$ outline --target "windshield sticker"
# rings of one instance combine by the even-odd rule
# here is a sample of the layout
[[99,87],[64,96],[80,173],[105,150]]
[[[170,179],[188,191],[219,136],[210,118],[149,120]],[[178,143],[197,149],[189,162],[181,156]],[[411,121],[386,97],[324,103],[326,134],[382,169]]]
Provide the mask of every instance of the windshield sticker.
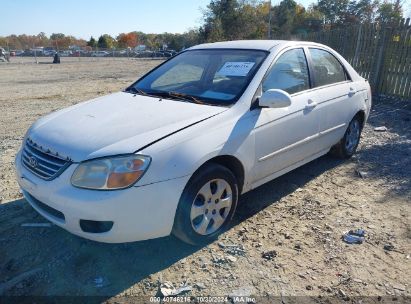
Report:
[[227,76],[246,76],[253,66],[254,66],[255,62],[226,62],[217,73],[218,75]]

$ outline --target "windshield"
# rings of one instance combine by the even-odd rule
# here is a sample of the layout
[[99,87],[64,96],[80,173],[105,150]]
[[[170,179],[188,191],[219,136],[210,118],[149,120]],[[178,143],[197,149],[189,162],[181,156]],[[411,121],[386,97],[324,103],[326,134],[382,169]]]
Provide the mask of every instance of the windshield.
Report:
[[225,106],[235,103],[240,97],[245,90],[252,78],[267,55],[266,51],[252,50],[228,49],[210,49],[206,50],[193,50],[184,52],[171,59],[150,72],[126,90],[136,94],[160,96],[190,102]]

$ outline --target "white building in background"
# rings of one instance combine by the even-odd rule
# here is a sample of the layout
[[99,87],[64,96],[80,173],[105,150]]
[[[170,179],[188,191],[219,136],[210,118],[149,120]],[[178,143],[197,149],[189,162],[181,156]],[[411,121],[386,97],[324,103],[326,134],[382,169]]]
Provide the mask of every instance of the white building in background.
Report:
[[69,50],[76,51],[82,50],[81,49],[81,47],[76,45],[70,45],[69,48]]
[[138,45],[133,49],[138,52],[145,51],[146,49],[146,45],[144,45],[140,44],[142,45]]
[[36,52],[38,54],[43,54],[44,50],[44,47],[37,47],[30,49],[32,52]]

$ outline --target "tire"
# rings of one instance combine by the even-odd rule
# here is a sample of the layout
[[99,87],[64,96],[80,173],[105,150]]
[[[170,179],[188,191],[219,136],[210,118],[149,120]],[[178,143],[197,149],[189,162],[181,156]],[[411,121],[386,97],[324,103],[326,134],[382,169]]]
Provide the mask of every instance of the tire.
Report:
[[237,180],[231,171],[222,165],[211,163],[200,170],[190,179],[185,188],[180,199],[175,216],[172,234],[184,242],[193,245],[203,245],[211,242],[216,239],[218,235],[225,231],[235,212],[237,205],[239,193]]
[[363,121],[360,115],[356,115],[350,122],[346,131],[343,137],[336,145],[332,147],[330,153],[337,157],[344,159],[348,159],[354,155],[359,144],[363,125]]

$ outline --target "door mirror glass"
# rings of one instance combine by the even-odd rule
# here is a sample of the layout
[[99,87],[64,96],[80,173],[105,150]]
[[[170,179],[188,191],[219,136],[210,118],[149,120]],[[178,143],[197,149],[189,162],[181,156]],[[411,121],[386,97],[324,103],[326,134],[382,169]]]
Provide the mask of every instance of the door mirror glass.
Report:
[[266,91],[265,91],[259,99],[259,106],[263,107],[276,108],[282,108],[287,107],[291,105],[291,96],[286,92],[282,90],[278,89],[271,89]]

